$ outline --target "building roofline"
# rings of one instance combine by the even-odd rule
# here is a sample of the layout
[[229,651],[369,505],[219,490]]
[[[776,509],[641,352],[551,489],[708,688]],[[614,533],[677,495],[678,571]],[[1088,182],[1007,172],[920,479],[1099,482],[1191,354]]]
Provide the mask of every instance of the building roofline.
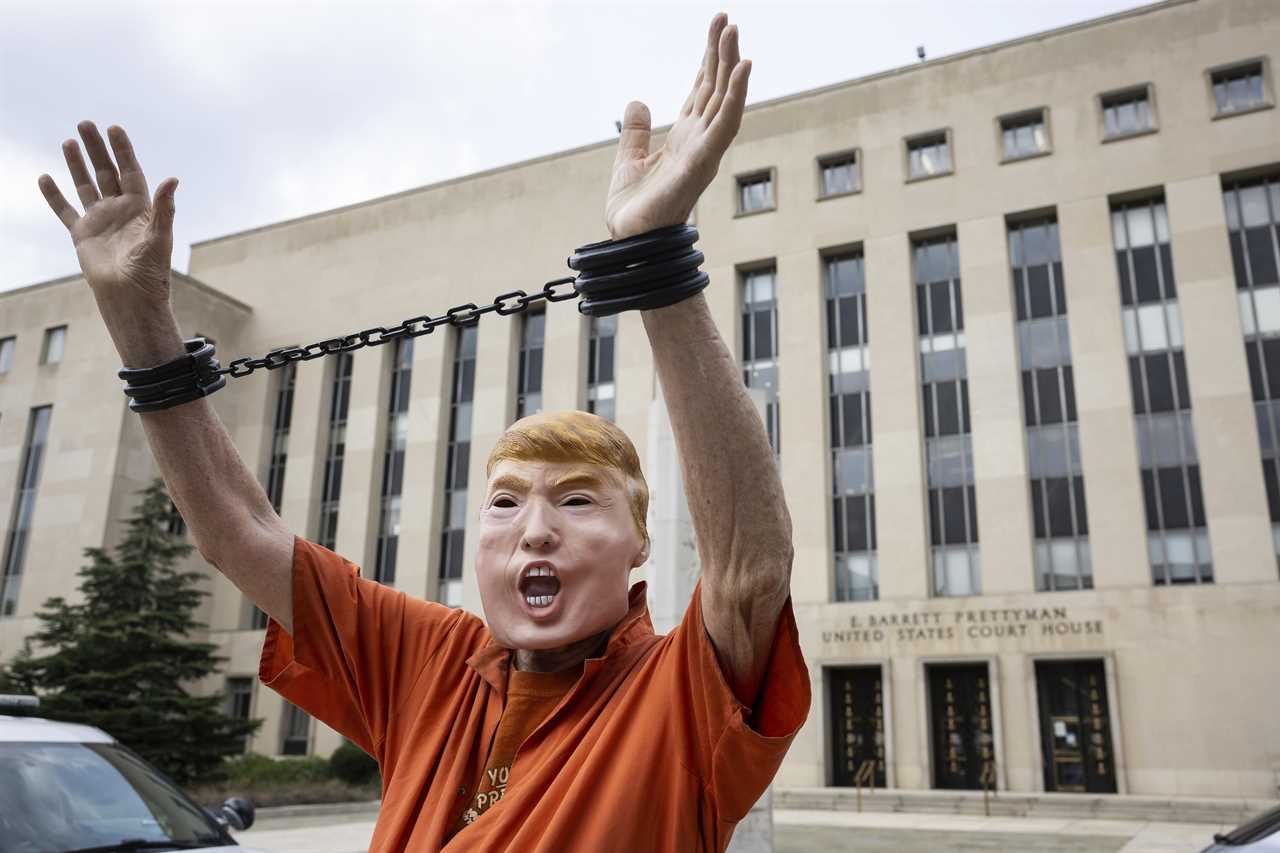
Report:
[[[172,268],[170,272],[171,280],[179,281],[244,311],[252,312],[252,306],[237,299],[196,278]],[[83,273],[76,273],[14,288],[0,292],[0,300],[15,295],[22,294],[39,289],[52,287],[78,280],[83,280]]]
[[[1033,42],[1077,32],[1199,1],[1195,0],[1161,0],[1153,3],[1089,19],[940,57],[813,88],[748,105],[746,112],[752,112],[784,105],[791,102],[952,63]],[[534,165],[616,144],[615,138],[586,144],[458,176],[396,192],[191,243],[192,249],[252,235],[272,229],[289,226],[370,206]],[[655,137],[669,130],[671,124],[651,129]]]

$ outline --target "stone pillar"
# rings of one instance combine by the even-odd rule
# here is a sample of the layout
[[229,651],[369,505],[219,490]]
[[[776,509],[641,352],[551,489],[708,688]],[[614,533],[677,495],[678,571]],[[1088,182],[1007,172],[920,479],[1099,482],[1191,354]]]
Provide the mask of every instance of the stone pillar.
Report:
[[589,319],[576,310],[577,302],[561,305],[551,304],[545,315],[545,328],[542,387],[543,412],[566,410],[585,409],[586,362]]
[[452,374],[452,357],[456,343],[457,330],[442,328],[433,333],[414,340],[405,466],[401,504],[396,587],[413,596],[437,600],[442,500]]
[[[648,602],[655,631],[660,634],[668,633],[682,620],[701,570],[675,442],[661,387],[651,404],[646,464],[650,501],[647,523],[651,539],[650,557],[647,563],[649,581]],[[727,850],[731,853],[773,853],[771,791],[767,790],[739,825]],[[765,402],[762,391],[751,391],[752,396],[763,427]]]
[[1107,200],[1101,196],[1062,203],[1058,209],[1063,268],[1069,320],[1069,337],[1074,370],[1080,440],[1095,587],[1150,587],[1152,580],[1144,526],[1144,512],[1128,366],[1122,329],[1120,291]]
[[384,444],[386,387],[387,383],[385,348],[363,350],[355,353],[352,369],[335,551],[360,566],[364,577],[373,577],[374,539],[372,535],[377,522],[376,507],[378,503],[382,465],[380,455]]
[[1244,351],[1220,180],[1215,174],[1169,184],[1166,189],[1171,244],[1183,326],[1188,382],[1193,402],[1192,415],[1215,578],[1218,583],[1276,581],[1276,568],[1252,396]]

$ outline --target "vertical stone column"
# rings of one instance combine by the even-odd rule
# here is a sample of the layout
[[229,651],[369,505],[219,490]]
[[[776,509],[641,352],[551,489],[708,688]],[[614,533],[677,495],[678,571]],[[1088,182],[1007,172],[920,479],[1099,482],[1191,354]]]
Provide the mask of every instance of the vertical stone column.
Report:
[[781,256],[777,263],[779,303],[778,313],[780,361],[779,376],[781,453],[781,475],[790,513],[796,549],[791,582],[793,602],[823,604],[832,600],[831,475],[828,428],[828,369],[825,348],[825,293],[822,260],[817,251],[810,250]]
[[487,459],[497,440],[514,419],[516,378],[518,366],[520,325],[488,314],[478,325],[476,370],[467,499],[467,527],[462,576],[462,607],[474,613],[482,612],[475,572],[478,532],[478,519],[485,495],[485,468]]
[[320,492],[323,484],[323,473],[328,434],[328,421],[334,358],[330,357],[309,365],[297,365],[296,371],[285,477],[281,506],[281,516],[285,524],[298,535],[314,539]]
[[336,542],[336,551],[361,566],[364,577],[372,577],[374,552],[384,439],[387,376],[385,348],[355,351],[352,371]]
[[1220,180],[1215,174],[1166,185],[1170,238],[1181,313],[1196,445],[1215,576],[1217,583],[1276,581],[1277,571],[1251,391],[1247,369]]
[[1001,216],[960,222],[958,229],[971,419],[974,426],[972,440],[981,560],[981,589],[985,595],[1035,591],[1032,561],[1032,529],[1013,299],[1009,274],[1005,223]]
[[436,598],[441,523],[440,511],[448,438],[453,348],[456,331],[441,328],[431,334],[414,340],[404,478],[402,488],[396,586],[411,595],[432,599]]
[[1122,332],[1120,290],[1107,200],[1101,196],[1063,203],[1058,210],[1064,282],[1069,318],[1069,336],[1074,369],[1082,463],[1095,587],[1103,588],[1151,586],[1151,573],[1146,541],[1144,512],[1127,357]]
[[556,411],[570,409],[585,409],[585,397],[587,338],[589,330],[589,319],[577,311],[577,301],[567,301],[563,303],[548,303],[545,318],[545,341],[542,382],[544,411]]
[[877,550],[881,599],[916,599],[929,597],[929,555],[925,496],[926,492],[921,423],[919,349],[908,236],[902,233],[869,239],[864,246],[867,292],[873,451],[875,477]]

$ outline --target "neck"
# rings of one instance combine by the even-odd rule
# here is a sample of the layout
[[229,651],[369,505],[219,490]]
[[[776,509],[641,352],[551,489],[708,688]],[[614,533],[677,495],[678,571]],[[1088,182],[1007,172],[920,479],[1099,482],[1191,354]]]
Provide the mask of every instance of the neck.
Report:
[[587,658],[600,655],[606,646],[612,629],[607,629],[601,633],[558,648],[542,650],[516,650],[514,659],[517,670],[527,672],[550,673],[560,672],[581,666]]

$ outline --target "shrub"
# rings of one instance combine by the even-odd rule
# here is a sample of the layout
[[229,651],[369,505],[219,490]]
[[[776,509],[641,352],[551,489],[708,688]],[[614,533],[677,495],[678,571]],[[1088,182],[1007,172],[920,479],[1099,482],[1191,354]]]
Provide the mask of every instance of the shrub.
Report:
[[274,759],[257,753],[249,753],[227,760],[225,767],[229,784],[243,786],[278,786],[326,782],[333,778],[329,764],[324,758],[315,757]]
[[345,741],[333,753],[329,760],[329,766],[332,776],[351,785],[361,786],[366,785],[377,777],[379,770],[376,760],[350,741]]

